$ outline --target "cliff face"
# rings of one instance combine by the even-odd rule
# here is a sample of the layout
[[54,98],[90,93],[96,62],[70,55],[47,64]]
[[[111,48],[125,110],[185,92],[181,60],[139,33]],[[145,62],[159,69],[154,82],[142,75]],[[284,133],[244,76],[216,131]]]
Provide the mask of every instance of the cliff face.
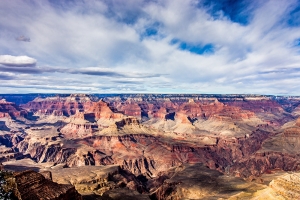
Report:
[[129,100],[131,101],[126,101],[125,103],[121,105],[119,109],[121,110],[119,111],[122,111],[125,115],[130,116],[137,117],[135,118],[141,119],[142,115],[141,117],[142,112],[140,107],[136,102]]
[[137,191],[141,193],[147,193],[146,183],[140,178],[134,175],[128,171],[123,169],[119,166],[115,165],[111,165],[105,166],[86,166],[67,168],[51,169],[53,176],[53,180],[61,184],[72,183],[79,192],[83,193],[89,191],[101,195],[107,191],[112,189],[123,188],[129,188],[132,190]]
[[22,108],[26,109],[32,112],[42,115],[52,115],[52,114],[56,116],[70,116],[75,114],[77,110],[81,111],[88,110],[93,104],[93,97],[92,99],[89,95],[79,94],[76,94],[65,97],[61,97],[59,96],[53,97],[40,98],[38,97],[33,100],[34,101],[29,102],[26,104],[22,105]]
[[161,171],[164,171],[171,167],[177,166],[183,163],[196,163],[200,162],[206,164],[209,168],[237,176],[243,177],[258,176],[268,170],[278,168],[285,170],[294,170],[298,169],[298,157],[288,154],[284,154],[276,152],[267,152],[262,154],[256,153],[260,148],[270,133],[262,130],[258,130],[247,138],[217,139],[217,144],[203,147],[199,147],[182,143],[173,144],[167,141],[162,141],[153,136],[137,134],[133,135],[113,136],[95,136],[87,137],[73,141],[72,145],[51,144],[36,142],[33,143],[29,140],[24,140],[18,144],[19,150],[25,154],[29,153],[32,158],[39,162],[44,162],[67,163],[68,166],[96,165],[102,165],[117,164],[137,175],[142,174],[155,175]]
[[[201,163],[210,169],[227,175],[251,179],[258,177],[272,169],[293,170],[299,170],[300,124],[292,110],[286,111],[296,107],[296,100],[292,100],[295,106],[288,107],[288,100],[284,101],[284,105],[270,97],[246,96],[231,96],[161,95],[125,95],[118,97],[106,97],[100,101],[88,95],[72,95],[42,98],[38,98],[22,107],[37,114],[35,120],[13,120],[4,115],[0,128],[0,142],[4,147],[0,147],[0,152],[8,156],[3,160],[27,157],[42,165],[46,164],[61,165],[71,168],[89,166],[103,166],[116,165],[136,177],[141,176],[145,177],[147,184],[142,184],[145,190],[153,192],[157,189],[154,197],[159,199],[170,198],[195,198],[182,195],[186,189],[179,187],[176,181],[170,182],[166,181],[171,173],[170,169],[177,168],[186,164],[196,164]],[[18,112],[22,110],[13,104],[2,103],[8,106],[3,107],[1,111],[13,110]],[[139,191],[138,183],[127,181],[125,186]],[[200,193],[208,196],[213,190],[209,189]],[[212,183],[216,180],[208,178]],[[111,197],[111,192],[106,194]]]
[[[240,178],[230,177],[226,176],[219,172],[215,170],[209,169],[201,164],[184,164],[180,166],[169,170],[160,175],[165,178],[164,182],[157,187],[155,187],[151,194],[152,199],[164,200],[181,199],[234,199],[237,194],[245,194],[241,197],[245,199],[249,199],[246,194],[255,192],[257,187],[263,190],[264,186],[249,182],[244,182],[244,180]],[[157,182],[159,180],[153,180],[153,183]]]
[[[284,112],[282,108],[271,109],[272,106],[279,107],[276,103],[263,99],[252,99],[221,103],[216,99],[186,100],[178,99],[173,102],[169,99],[155,99],[147,102],[142,99],[129,99],[125,101],[120,99],[115,102],[108,104],[103,101],[93,102],[87,96],[70,96],[63,99],[64,103],[89,103],[82,111],[77,110],[66,122],[65,126],[59,128],[53,140],[41,141],[30,137],[15,145],[19,150],[39,162],[47,162],[66,163],[71,166],[114,164],[118,164],[136,174],[145,174],[152,175],[173,166],[177,166],[182,163],[192,163],[201,162],[213,169],[243,177],[258,176],[265,171],[276,167],[284,169],[295,169],[291,163],[288,168],[279,161],[282,157],[289,158],[290,162],[295,162],[288,152],[284,155],[273,151],[267,151],[262,154],[256,152],[262,147],[262,143],[272,134],[272,126],[263,118],[259,120],[255,113],[268,112]],[[148,113],[150,128],[144,127],[142,122],[136,118],[123,116],[128,115],[141,117],[141,112]],[[231,134],[240,131],[240,135],[229,137],[225,135],[228,127],[232,127]],[[163,120],[162,125],[153,125],[150,119]],[[164,132],[167,130],[172,132],[167,135],[172,139],[164,139]],[[275,156],[279,163],[275,165],[269,160]],[[44,100],[36,100],[33,102],[44,102]],[[184,141],[189,141],[195,144],[184,143]],[[205,135],[201,135],[201,131],[205,131]],[[116,109],[125,114],[117,113]],[[162,138],[157,140],[157,134]],[[60,108],[54,105],[55,110]],[[174,125],[169,122],[174,120]],[[257,121],[264,124],[259,125]],[[173,113],[173,118],[169,116]],[[59,133],[63,135],[58,137]],[[77,139],[72,141],[68,139]]]
[[11,102],[7,102],[7,101],[3,99],[1,100],[0,101],[0,118],[9,117],[9,118],[11,117],[15,118],[20,117],[26,117],[28,113],[24,110],[23,110],[16,105],[16,104]]
[[89,113],[94,113],[95,118],[96,120],[101,119],[119,119],[123,117],[124,116],[120,113],[115,113],[109,108],[108,104],[102,101],[98,101],[100,102],[94,102],[92,106],[89,110],[86,111]]
[[226,104],[234,106],[239,107],[245,110],[249,110],[254,112],[256,113],[265,112],[276,113],[280,113],[284,111],[284,110],[280,104],[270,99],[261,99],[249,98],[242,101],[235,101],[229,102]]
[[75,187],[69,184],[59,184],[52,181],[52,177],[51,172],[44,172],[47,178],[40,173],[33,171],[27,170],[29,171],[16,172],[12,174],[5,172],[6,175],[4,176],[5,180],[5,185],[1,185],[6,189],[10,189],[12,192],[11,198],[12,196],[14,199],[25,200],[31,200],[35,199],[46,200],[82,200],[82,196],[76,191]]

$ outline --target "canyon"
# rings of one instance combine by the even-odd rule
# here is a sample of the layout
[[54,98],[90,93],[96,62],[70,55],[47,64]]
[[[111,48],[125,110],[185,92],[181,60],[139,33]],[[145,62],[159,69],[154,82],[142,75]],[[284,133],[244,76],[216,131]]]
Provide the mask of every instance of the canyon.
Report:
[[[300,184],[298,173],[300,169],[300,111],[300,98],[268,95],[222,95],[170,94],[112,94],[108,95],[68,94],[50,94],[6,95],[2,94],[0,99],[0,160],[3,169],[25,174],[50,172],[55,183],[69,185],[67,190],[72,190],[72,195],[78,196],[75,189],[81,194],[83,199],[237,199],[281,199],[298,198],[300,192],[295,185]],[[38,173],[37,179],[44,180]]]

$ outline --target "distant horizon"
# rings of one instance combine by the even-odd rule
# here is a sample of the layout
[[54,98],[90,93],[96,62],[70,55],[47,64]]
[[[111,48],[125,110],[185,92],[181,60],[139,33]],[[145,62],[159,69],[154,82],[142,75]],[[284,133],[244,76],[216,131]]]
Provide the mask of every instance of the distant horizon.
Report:
[[245,96],[282,96],[284,97],[289,96],[296,97],[300,97],[300,95],[288,95],[270,94],[262,94],[240,93],[241,94],[235,93],[237,94],[231,93],[233,94],[227,93],[223,93],[225,94],[219,93],[79,93],[76,92],[72,93],[0,93],[0,97],[2,95],[43,95],[68,95],[77,94],[96,95],[153,95],[151,94],[156,95],[206,95],[210,96],[217,95],[223,95],[240,96],[238,95]]

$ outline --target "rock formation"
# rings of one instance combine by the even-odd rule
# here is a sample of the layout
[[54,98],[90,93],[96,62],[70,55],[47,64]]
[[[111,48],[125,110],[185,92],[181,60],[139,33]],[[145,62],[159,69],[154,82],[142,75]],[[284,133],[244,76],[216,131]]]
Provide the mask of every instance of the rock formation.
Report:
[[89,109],[93,104],[93,100],[94,100],[91,96],[83,94],[75,94],[65,97],[58,96],[54,97],[50,97],[42,98],[38,97],[34,99],[34,100],[23,105],[22,107],[28,110],[38,114],[41,115],[52,115],[52,114],[56,116],[69,116],[75,114],[77,110],[83,111]]
[[41,174],[31,170],[26,170],[28,171],[16,172],[12,174],[8,172],[0,172],[5,175],[4,177],[5,181],[5,185],[3,185],[3,182],[1,183],[5,190],[10,190],[11,194],[11,198],[21,200],[31,200],[36,199],[47,200],[45,199],[52,200],[82,200],[82,196],[76,191],[75,187],[69,184],[59,184],[52,181],[51,172],[43,172],[46,176],[46,177]]
[[18,107],[15,103],[9,102],[8,103],[5,99],[1,99],[3,100],[0,100],[0,118],[9,117],[17,118],[18,117],[25,117],[27,116],[27,112]]
[[[93,191],[93,195],[102,195],[109,199],[117,198],[112,191],[123,194],[128,190],[133,191],[128,193],[144,198],[163,199],[202,198],[209,196],[213,198],[226,198],[221,191],[212,188],[220,183],[218,178],[225,174],[231,177],[237,177],[253,180],[257,179],[272,170],[296,171],[300,170],[299,154],[300,142],[300,123],[296,113],[300,100],[281,97],[250,95],[181,95],[137,94],[111,95],[94,97],[90,95],[77,94],[71,95],[48,96],[44,98],[38,97],[20,107],[12,103],[0,102],[0,147],[1,159],[4,164],[18,159],[29,158],[39,166],[51,165],[50,171],[57,173],[54,169],[63,166],[60,170],[65,173],[60,176],[66,176],[74,170],[79,174],[89,168],[98,174],[101,170],[114,169],[105,179],[110,180],[105,182],[103,178],[94,177],[92,181],[83,174],[77,176],[86,177],[84,181],[75,176],[72,184],[82,192]],[[193,174],[197,167],[211,175],[194,174],[195,179],[187,174]],[[187,188],[190,183],[204,186],[200,188],[195,187]],[[30,113],[36,114],[31,118],[23,118]]]
[[163,200],[180,199],[228,199],[232,196],[239,193],[244,192],[252,193],[255,191],[254,187],[262,187],[250,182],[246,183],[241,179],[237,178],[227,177],[221,173],[217,171],[209,169],[204,166],[200,164],[186,164],[180,166],[176,168],[171,169],[167,172],[164,172],[165,181],[154,191],[151,195],[153,199]]
[[290,172],[276,177],[272,180],[270,182],[268,186],[264,189],[259,190],[253,194],[251,195],[252,199],[265,199],[269,200],[274,199],[274,200],[289,199],[299,199],[300,197],[300,182],[299,173],[296,173]]

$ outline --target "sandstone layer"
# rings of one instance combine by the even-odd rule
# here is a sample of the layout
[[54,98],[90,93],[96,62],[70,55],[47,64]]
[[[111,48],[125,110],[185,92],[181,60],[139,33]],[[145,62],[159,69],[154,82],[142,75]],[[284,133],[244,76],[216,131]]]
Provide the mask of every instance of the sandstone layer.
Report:
[[36,171],[26,170],[28,171],[16,172],[12,174],[8,172],[1,172],[2,176],[4,173],[4,182],[5,183],[1,182],[1,186],[4,190],[9,190],[11,193],[9,198],[21,200],[32,200],[36,199],[45,200],[82,200],[82,196],[76,191],[75,187],[69,184],[59,184],[52,181],[52,176],[51,172],[47,171],[40,173],[34,172]]

